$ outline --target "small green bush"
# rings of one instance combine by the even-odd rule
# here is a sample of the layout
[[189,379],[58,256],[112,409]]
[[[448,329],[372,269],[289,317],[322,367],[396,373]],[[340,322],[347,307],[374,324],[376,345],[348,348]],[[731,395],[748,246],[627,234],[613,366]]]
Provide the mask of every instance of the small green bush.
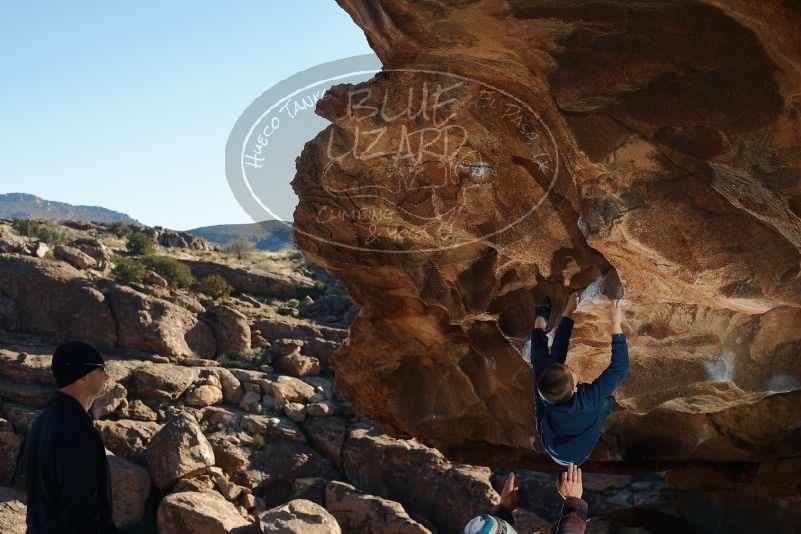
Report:
[[52,247],[66,243],[67,237],[65,233],[62,229],[55,225],[46,224],[41,227],[38,233],[38,238]]
[[127,249],[130,253],[147,256],[154,254],[156,249],[156,244],[152,237],[142,232],[132,232],[127,239]]
[[128,237],[132,232],[131,228],[128,225],[121,221],[114,221],[109,225],[108,230],[117,237],[120,238]]
[[241,260],[248,257],[253,247],[250,243],[242,240],[238,240],[228,243],[224,248],[225,253],[236,255],[237,259]]
[[42,223],[38,221],[17,217],[12,218],[12,227],[21,235],[35,238],[53,247],[64,244],[67,240],[65,232],[56,223]]
[[195,283],[195,279],[191,273],[189,267],[174,258],[167,256],[143,256],[142,261],[147,268],[155,272],[164,278],[172,288],[184,288],[193,286]]
[[12,222],[12,227],[18,234],[29,237],[37,237],[41,225],[38,221],[17,217],[13,217]]
[[297,308],[299,307],[300,303],[301,302],[297,299],[293,298],[294,299],[290,299],[287,303],[290,307]]
[[142,261],[134,258],[119,257],[115,256],[112,261],[116,264],[113,274],[116,281],[123,284],[138,283],[142,283],[147,271],[146,267]]
[[259,434],[255,434],[253,438],[248,445],[251,449],[255,450],[259,450],[263,448],[265,444],[265,441],[263,436]]
[[287,258],[294,261],[296,260],[301,261],[305,261],[305,258],[301,251],[297,250],[293,250],[287,254]]
[[200,279],[195,286],[195,290],[205,294],[215,299],[222,298],[223,300],[227,299],[234,288],[221,276],[217,274],[210,274]]

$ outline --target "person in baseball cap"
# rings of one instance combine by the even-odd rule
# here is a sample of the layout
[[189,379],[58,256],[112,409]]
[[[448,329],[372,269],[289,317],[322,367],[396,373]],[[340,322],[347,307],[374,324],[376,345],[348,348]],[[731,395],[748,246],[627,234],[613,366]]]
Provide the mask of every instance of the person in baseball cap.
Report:
[[88,411],[94,400],[102,394],[108,377],[102,355],[90,344],[77,340],[70,340],[57,347],[52,357],[51,370],[58,388],[53,394],[45,408],[30,426],[25,442],[22,462],[27,485],[27,532],[41,534],[76,532],[89,532],[101,534],[119,534],[112,520],[112,500],[110,471],[102,438],[94,426],[92,417]]

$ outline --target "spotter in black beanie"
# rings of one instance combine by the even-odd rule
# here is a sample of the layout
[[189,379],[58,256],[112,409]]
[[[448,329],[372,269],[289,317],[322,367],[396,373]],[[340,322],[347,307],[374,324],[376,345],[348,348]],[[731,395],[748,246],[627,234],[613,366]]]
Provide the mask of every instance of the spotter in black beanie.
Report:
[[101,354],[91,345],[81,341],[73,340],[61,344],[55,351],[52,358],[51,370],[59,389],[68,385],[96,369],[104,367],[104,361]]

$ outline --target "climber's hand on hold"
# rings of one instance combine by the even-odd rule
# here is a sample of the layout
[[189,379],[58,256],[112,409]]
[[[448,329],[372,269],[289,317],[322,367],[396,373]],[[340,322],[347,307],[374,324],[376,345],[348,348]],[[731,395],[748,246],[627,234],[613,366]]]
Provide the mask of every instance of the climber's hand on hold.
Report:
[[505,483],[501,494],[500,507],[507,509],[510,512],[514,511],[518,505],[518,497],[519,487],[515,487],[515,476],[513,472],[510,472]]
[[561,496],[565,499],[572,497],[581,498],[583,492],[582,479],[582,473],[580,468],[571,463],[566,472],[562,473],[561,477],[556,480],[556,489]]
[[610,317],[612,332],[612,334],[622,333],[622,310],[621,299],[613,299],[610,304]]
[[570,317],[577,307],[579,302],[579,292],[572,292],[568,298],[563,314],[563,316]]

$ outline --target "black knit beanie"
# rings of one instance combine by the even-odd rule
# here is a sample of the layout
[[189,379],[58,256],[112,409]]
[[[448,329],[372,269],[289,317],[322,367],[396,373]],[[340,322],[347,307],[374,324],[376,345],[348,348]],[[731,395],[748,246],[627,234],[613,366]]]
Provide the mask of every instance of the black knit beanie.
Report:
[[91,345],[81,341],[73,340],[61,344],[55,351],[52,358],[51,370],[55,378],[58,388],[62,388],[68,385],[89,373],[104,366],[104,361],[101,354]]

